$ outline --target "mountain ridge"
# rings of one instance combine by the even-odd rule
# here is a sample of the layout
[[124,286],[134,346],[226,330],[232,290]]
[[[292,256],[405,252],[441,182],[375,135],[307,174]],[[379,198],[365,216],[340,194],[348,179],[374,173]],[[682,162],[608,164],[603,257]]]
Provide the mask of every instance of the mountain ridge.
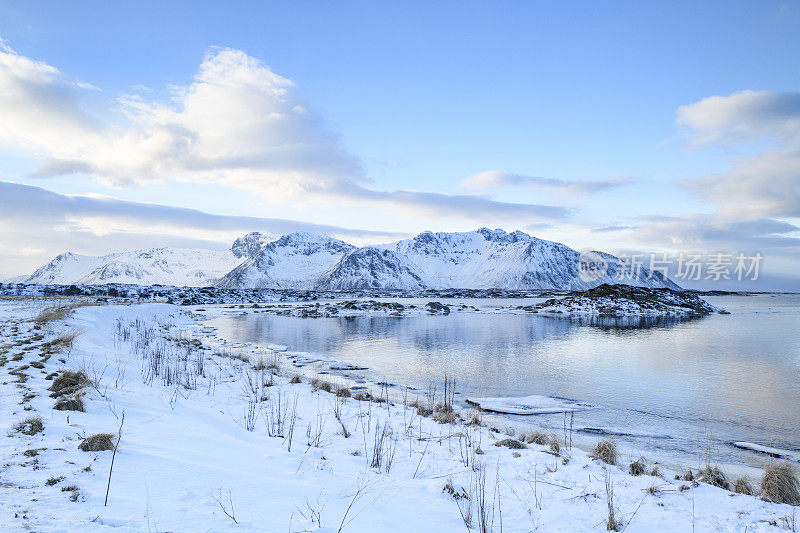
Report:
[[656,272],[652,275],[644,268],[634,278],[622,278],[619,274],[625,266],[620,259],[610,254],[598,252],[608,263],[608,272],[592,281],[582,281],[578,271],[580,252],[560,243],[541,239],[520,231],[507,232],[501,229],[481,229],[464,232],[439,232],[425,231],[411,238],[385,244],[358,247],[326,235],[304,232],[296,232],[277,237],[254,232],[236,239],[228,251],[168,248],[119,252],[102,256],[84,256],[68,252],[59,255],[24,279],[23,283],[79,284],[130,283],[145,285],[213,286],[233,289],[256,288],[338,290],[371,289],[423,290],[428,289],[536,289],[583,290],[605,284],[623,283],[643,287],[681,289],[678,285]]

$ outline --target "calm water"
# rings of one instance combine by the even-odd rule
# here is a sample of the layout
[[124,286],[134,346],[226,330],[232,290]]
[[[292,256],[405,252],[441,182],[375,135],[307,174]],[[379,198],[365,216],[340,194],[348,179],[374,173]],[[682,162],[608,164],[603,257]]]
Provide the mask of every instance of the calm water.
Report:
[[[447,374],[456,377],[461,395],[520,396],[535,394],[569,398],[598,404],[598,409],[575,414],[574,427],[599,427],[629,434],[626,439],[646,446],[696,454],[705,447],[709,427],[721,459],[742,459],[744,454],[727,445],[729,441],[742,440],[800,451],[800,295],[761,295],[757,296],[707,297],[710,302],[726,308],[732,315],[717,315],[686,322],[657,324],[646,328],[600,327],[551,318],[527,315],[454,313],[447,316],[334,318],[308,319],[257,314],[222,316],[209,321],[223,338],[233,341],[285,344],[292,351],[317,353],[338,361],[364,366],[369,370],[349,374],[423,388]],[[563,426],[563,415],[539,415],[535,421],[559,429]],[[470,304],[489,309],[499,305],[497,300],[468,300]]]

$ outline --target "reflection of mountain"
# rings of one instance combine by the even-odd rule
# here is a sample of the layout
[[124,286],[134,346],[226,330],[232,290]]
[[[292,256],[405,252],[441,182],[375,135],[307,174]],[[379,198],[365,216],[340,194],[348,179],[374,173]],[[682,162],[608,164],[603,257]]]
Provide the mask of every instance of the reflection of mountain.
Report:
[[[702,320],[702,316],[669,317],[661,316],[605,316],[589,315],[579,316],[575,315],[565,319],[576,324],[595,327],[606,330],[613,330],[661,328],[672,328],[679,324],[696,320]],[[556,320],[565,320],[563,317]]]

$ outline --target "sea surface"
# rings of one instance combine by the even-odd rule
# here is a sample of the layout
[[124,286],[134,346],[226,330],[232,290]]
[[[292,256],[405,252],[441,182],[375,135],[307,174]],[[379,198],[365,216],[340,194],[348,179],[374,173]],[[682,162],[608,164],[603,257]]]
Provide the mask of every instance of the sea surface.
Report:
[[[463,299],[443,303],[467,303],[487,312],[480,313],[454,312],[448,315],[393,317],[301,318],[252,313],[216,316],[207,322],[227,341],[286,345],[289,351],[309,353],[367,368],[347,375],[415,387],[424,391],[447,376],[455,377],[460,400],[468,397],[544,395],[593,403],[597,408],[568,415],[507,416],[516,421],[527,420],[561,433],[568,424],[577,435],[592,435],[600,429],[638,447],[696,458],[711,453],[714,460],[731,463],[763,460],[751,452],[735,449],[730,442],[745,441],[800,452],[800,295],[770,294],[765,295],[705,297],[709,302],[729,310],[731,315],[715,315],[687,321],[622,321],[584,322],[525,314],[496,313],[499,305],[526,305],[536,300]],[[423,304],[427,301],[391,299],[405,303]]]

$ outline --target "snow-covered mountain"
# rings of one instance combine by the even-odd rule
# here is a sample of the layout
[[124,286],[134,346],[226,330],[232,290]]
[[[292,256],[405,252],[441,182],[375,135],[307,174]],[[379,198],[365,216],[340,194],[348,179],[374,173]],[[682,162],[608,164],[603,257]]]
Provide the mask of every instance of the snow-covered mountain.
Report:
[[[500,229],[492,230],[482,228],[476,231],[451,233],[424,232],[413,238],[400,241],[387,247],[408,259],[430,278],[431,288],[467,288],[546,289],[581,290],[604,284],[621,283],[616,278],[621,266],[620,260],[609,254],[600,253],[608,262],[609,267],[605,276],[589,283],[582,281],[578,275],[578,260],[580,253],[562,244],[536,238],[519,231],[508,233]],[[657,272],[648,280],[648,271],[641,269],[635,279],[625,279],[623,283],[640,286],[680,288]]]
[[[413,238],[386,245],[357,248],[329,237],[305,233],[290,234],[266,245],[220,281],[217,286],[228,288],[290,288],[339,290],[376,288],[409,290],[463,288],[544,289],[580,290],[604,284],[620,283],[617,274],[622,267],[619,259],[609,254],[600,253],[610,265],[606,275],[588,283],[581,280],[578,274],[578,260],[580,253],[562,244],[535,238],[525,233],[482,228],[476,231],[453,233],[424,232]],[[657,272],[650,280],[646,270],[642,269],[636,278],[621,280],[627,284],[648,287],[680,288]]]
[[641,269],[635,279],[620,279],[621,261],[614,256],[598,252],[609,264],[605,275],[591,282],[583,282],[578,275],[578,260],[580,253],[562,244],[536,238],[520,231],[510,232],[482,228],[475,231],[451,233],[426,231],[412,238],[385,245],[359,248],[328,236],[302,232],[292,233],[273,240],[271,236],[254,232],[236,240],[229,251],[161,248],[112,254],[100,257],[83,256],[70,253],[60,255],[25,279],[25,283],[58,284],[90,284],[121,283],[199,286],[215,285],[222,288],[267,288],[340,290],[363,289],[389,289],[412,290],[461,288],[538,289],[581,290],[604,284],[622,283],[645,287],[680,288],[657,272],[650,278],[647,270]]
[[303,232],[295,232],[263,245],[258,251],[253,251],[248,259],[220,279],[216,286],[224,288],[268,288],[309,289],[314,288],[323,282],[323,277],[337,265],[345,255],[357,247],[327,236]]
[[243,260],[230,252],[200,249],[155,248],[150,250],[137,250],[128,252],[114,253],[97,257],[66,253],[61,254],[24,279],[23,283],[34,284],[99,284],[122,283],[145,285],[210,286]]

